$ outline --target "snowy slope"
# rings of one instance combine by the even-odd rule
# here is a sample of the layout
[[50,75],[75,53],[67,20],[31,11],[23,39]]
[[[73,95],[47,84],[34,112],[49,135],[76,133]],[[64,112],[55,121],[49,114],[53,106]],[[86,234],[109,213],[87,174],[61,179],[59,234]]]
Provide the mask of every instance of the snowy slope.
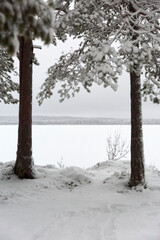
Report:
[[115,240],[160,240],[160,173],[155,169],[147,168],[146,172],[148,183],[148,187],[145,191],[140,188],[136,190],[130,190],[125,187],[129,176],[129,162],[125,161],[121,162],[107,162],[101,163],[87,170],[76,167],[71,167],[63,169],[56,169],[53,165],[43,166],[36,166],[35,168],[37,179],[33,180],[19,180],[12,172],[14,162],[6,163],[0,163],[0,240],[15,240],[19,239],[28,240]]

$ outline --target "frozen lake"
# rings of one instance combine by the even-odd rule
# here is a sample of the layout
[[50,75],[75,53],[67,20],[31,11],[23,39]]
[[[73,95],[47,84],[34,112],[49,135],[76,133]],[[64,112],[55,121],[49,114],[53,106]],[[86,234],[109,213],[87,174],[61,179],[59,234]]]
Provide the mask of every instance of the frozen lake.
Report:
[[[33,155],[34,161],[36,165],[41,165],[52,164],[57,165],[57,161],[58,162],[62,160],[65,166],[70,166],[89,167],[99,162],[107,160],[106,151],[106,139],[109,135],[113,136],[116,130],[120,133],[123,139],[130,143],[130,125],[104,125],[102,126],[90,125],[35,125],[33,127]],[[145,161],[147,165],[153,165],[160,169],[160,142],[159,138],[160,134],[160,125],[143,125],[144,133],[144,139]],[[1,148],[0,153],[0,161],[5,162],[15,160],[16,156],[17,144],[17,135],[18,127],[15,125],[0,125],[0,144]],[[130,159],[130,154],[128,154],[127,159]]]

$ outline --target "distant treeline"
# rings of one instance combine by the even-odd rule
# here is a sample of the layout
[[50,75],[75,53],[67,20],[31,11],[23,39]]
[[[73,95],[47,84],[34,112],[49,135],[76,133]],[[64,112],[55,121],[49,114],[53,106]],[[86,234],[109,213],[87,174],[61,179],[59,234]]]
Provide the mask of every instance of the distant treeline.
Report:
[[[130,125],[130,119],[126,119],[110,118],[94,118],[74,117],[64,117],[44,116],[34,116],[33,119],[33,124],[36,125]],[[17,125],[18,123],[18,117],[14,116],[1,116],[0,119],[0,125]],[[144,125],[160,125],[160,119],[144,119],[143,122]]]

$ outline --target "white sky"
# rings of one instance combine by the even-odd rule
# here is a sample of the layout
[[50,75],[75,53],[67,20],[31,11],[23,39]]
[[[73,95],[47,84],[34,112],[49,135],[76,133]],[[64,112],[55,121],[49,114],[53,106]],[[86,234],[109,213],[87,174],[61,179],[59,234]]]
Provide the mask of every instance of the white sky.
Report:
[[[35,66],[34,64],[33,71],[33,115],[41,115],[64,116],[74,116],[91,117],[126,118],[130,118],[130,94],[129,77],[127,73],[124,73],[119,79],[119,88],[115,93],[110,87],[106,88],[96,85],[92,87],[91,93],[87,93],[82,86],[80,93],[77,94],[76,97],[66,100],[62,103],[59,103],[59,96],[60,95],[56,94],[57,90],[56,88],[55,93],[50,99],[45,100],[45,102],[39,107],[37,103],[36,96],[38,93],[41,85],[45,79],[47,75],[46,73],[48,68],[57,60],[63,51],[68,52],[73,45],[75,47],[79,43],[73,44],[73,41],[68,41],[66,44],[59,43],[57,47],[51,46],[43,46],[42,50],[36,49],[34,51],[40,63],[40,66]],[[147,103],[143,103],[143,118],[160,118],[160,105],[156,105],[148,101]],[[0,109],[1,115],[18,115],[18,105],[6,105],[0,102]],[[36,44],[42,45],[41,41],[36,41],[35,45]]]

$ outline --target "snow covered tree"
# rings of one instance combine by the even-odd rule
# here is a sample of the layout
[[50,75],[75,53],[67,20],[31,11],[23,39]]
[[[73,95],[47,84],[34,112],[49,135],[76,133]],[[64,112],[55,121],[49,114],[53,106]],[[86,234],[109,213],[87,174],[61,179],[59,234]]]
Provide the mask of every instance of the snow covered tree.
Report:
[[36,38],[42,39],[44,43],[54,42],[55,44],[53,33],[53,22],[54,18],[53,5],[53,1],[51,0],[46,1],[40,0],[0,0],[0,45],[6,48],[8,53],[13,54],[20,48],[20,52],[19,56],[20,62],[20,93],[19,116],[18,145],[16,164],[14,169],[16,174],[21,178],[35,178],[32,170],[33,161],[32,160],[32,93],[32,72],[33,50],[32,41]]
[[[74,1],[70,1],[71,7],[64,11],[59,11],[56,16],[55,27],[57,36],[62,40],[66,39],[67,35],[71,35],[82,40],[81,41],[79,49],[71,53],[61,56],[58,62],[48,69],[48,77],[42,86],[42,90],[39,95],[39,103],[41,104],[44,99],[50,97],[53,93],[52,91],[55,87],[57,82],[62,82],[61,88],[58,92],[62,101],[79,91],[81,84],[88,92],[93,83],[101,84],[105,87],[110,86],[115,90],[117,89],[117,83],[118,75],[122,73],[123,67],[130,73],[131,89],[131,122],[132,126],[131,131],[131,176],[129,184],[130,187],[140,184],[145,185],[144,159],[143,146],[142,121],[141,104],[141,73],[145,72],[147,76],[154,75],[151,71],[153,67],[153,57],[157,65],[160,46],[159,33],[160,25],[159,21],[160,17],[159,2],[154,0],[150,1],[146,0],[141,1],[137,0],[114,0],[110,1],[102,0],[93,0],[89,1],[79,0]],[[60,0],[58,2],[61,6],[64,1]]]
[[17,83],[13,82],[11,78],[11,73],[16,74],[16,72],[14,68],[14,61],[8,54],[5,48],[0,47],[0,102],[2,101],[7,104],[12,103],[14,104],[18,102],[19,101],[15,98],[14,98],[12,93],[14,92],[18,92],[19,88]]
[[[132,57],[132,65],[130,68],[131,94],[131,176],[129,184],[130,187],[137,185],[140,183],[145,186],[144,160],[143,143],[142,118],[141,89],[141,73],[145,72],[146,80],[151,74],[151,66],[153,66],[153,58],[156,65],[158,62],[158,58],[155,56],[160,53],[159,28],[160,13],[158,5],[153,1],[150,2],[146,1],[139,2],[137,1],[130,1],[129,9],[130,13],[129,27],[132,29],[132,33],[130,37],[132,41],[133,50]],[[156,80],[155,75],[152,79]]]
[[[16,18],[15,25],[10,24],[9,35],[7,31],[6,36],[8,40],[9,45],[9,49],[11,52],[15,50],[17,37],[18,38],[20,47],[19,48],[20,70],[20,94],[19,117],[18,142],[17,158],[14,170],[16,174],[21,178],[34,178],[33,164],[32,151],[32,73],[33,51],[33,46],[32,41],[35,37],[39,37],[47,44],[53,40],[53,36],[52,32],[53,28],[52,24],[53,22],[53,14],[52,9],[53,5],[52,1],[41,1],[43,0],[34,1],[30,0],[26,1],[16,1],[12,4],[9,0],[12,6],[12,9],[17,10],[18,7],[19,18]],[[20,2],[20,9],[19,7]]]

